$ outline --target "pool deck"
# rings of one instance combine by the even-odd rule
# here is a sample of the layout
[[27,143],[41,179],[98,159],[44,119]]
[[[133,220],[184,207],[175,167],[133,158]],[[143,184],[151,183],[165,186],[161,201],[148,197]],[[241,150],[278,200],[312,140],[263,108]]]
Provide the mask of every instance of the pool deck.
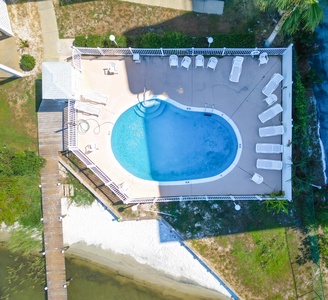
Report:
[[[89,158],[105,172],[116,184],[120,185],[127,195],[132,198],[146,197],[200,195],[243,195],[268,194],[282,189],[282,171],[260,170],[255,167],[257,158],[282,160],[281,154],[262,154],[256,153],[255,148],[256,143],[282,143],[282,136],[276,136],[263,138],[259,137],[258,128],[268,126],[281,125],[281,114],[263,124],[259,121],[258,114],[267,109],[268,105],[262,100],[266,97],[261,91],[274,73],[281,73],[281,56],[270,56],[268,64],[259,66],[258,60],[249,56],[245,57],[239,83],[230,82],[229,77],[233,56],[226,56],[220,59],[215,71],[206,68],[207,58],[205,60],[205,68],[194,68],[194,57],[190,69],[169,67],[168,57],[142,57],[141,63],[137,64],[129,57],[123,58],[119,57],[108,60],[108,57],[89,57],[82,60],[82,76],[81,91],[82,95],[88,92],[97,92],[108,96],[107,105],[93,104],[102,110],[98,117],[79,113],[77,118],[89,121],[90,129],[85,133],[78,133],[78,146],[84,153],[86,145],[95,142],[99,149],[87,154]],[[204,108],[207,102],[207,111],[211,111],[212,106],[232,119],[239,129],[242,139],[242,151],[240,159],[236,167],[227,175],[220,179],[204,183],[166,186],[136,178],[123,169],[115,159],[110,148],[110,135],[113,125],[122,112],[131,106],[138,103],[138,97],[142,102],[144,87],[150,93],[170,98],[188,107],[197,107]],[[108,75],[106,71],[110,62],[117,62],[118,74]],[[255,171],[264,176],[264,182],[258,185],[250,180]],[[274,92],[278,98],[277,103],[281,103],[281,85]]]

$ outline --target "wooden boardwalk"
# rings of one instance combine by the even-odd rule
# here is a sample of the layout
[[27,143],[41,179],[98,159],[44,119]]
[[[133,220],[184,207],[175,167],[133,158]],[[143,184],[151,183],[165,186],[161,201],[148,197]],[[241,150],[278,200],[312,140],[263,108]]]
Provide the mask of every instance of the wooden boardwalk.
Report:
[[67,300],[66,274],[65,267],[65,258],[63,248],[63,234],[61,216],[61,202],[59,178],[58,151],[61,151],[63,147],[63,134],[62,130],[63,126],[63,111],[64,103],[56,100],[43,100],[38,112],[38,126],[39,154],[46,159],[46,165],[41,171],[42,208],[43,213],[44,233],[44,247],[46,263],[46,274],[47,282],[46,291],[48,300]]

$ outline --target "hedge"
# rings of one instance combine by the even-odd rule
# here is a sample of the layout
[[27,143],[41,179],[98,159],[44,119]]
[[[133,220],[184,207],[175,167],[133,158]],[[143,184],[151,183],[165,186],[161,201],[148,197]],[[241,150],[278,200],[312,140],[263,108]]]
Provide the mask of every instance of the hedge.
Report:
[[[75,38],[74,45],[78,47],[109,47],[111,48],[116,47],[125,48],[129,46],[136,48],[189,48],[193,47],[200,48],[204,48],[208,47],[207,38],[203,36],[201,37],[194,37],[175,31],[169,31],[162,34],[151,32],[137,36],[129,37],[122,35],[115,36],[117,45],[110,41],[109,38],[110,33],[108,33],[104,36],[98,35],[89,35],[87,39],[83,36],[76,36]],[[255,36],[252,32],[245,34],[215,34],[211,35],[214,40],[210,47],[217,48],[221,48],[225,47],[230,48],[252,48],[256,47]]]

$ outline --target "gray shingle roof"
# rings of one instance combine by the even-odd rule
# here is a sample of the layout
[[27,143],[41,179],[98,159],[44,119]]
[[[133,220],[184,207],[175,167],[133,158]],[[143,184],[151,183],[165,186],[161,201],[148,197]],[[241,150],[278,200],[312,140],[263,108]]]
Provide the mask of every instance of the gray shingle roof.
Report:
[[0,0],[0,31],[1,31],[7,35],[12,36],[13,36],[13,34],[12,30],[8,13],[6,3],[4,0]]
[[73,99],[71,86],[72,84],[72,75],[71,64],[67,62],[42,62],[42,99]]

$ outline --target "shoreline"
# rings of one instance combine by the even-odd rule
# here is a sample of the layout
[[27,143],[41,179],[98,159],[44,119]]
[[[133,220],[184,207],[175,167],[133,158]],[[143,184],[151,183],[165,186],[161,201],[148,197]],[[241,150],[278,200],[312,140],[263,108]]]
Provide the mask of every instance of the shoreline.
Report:
[[[67,252],[78,255],[106,266],[112,269],[116,269],[131,274],[134,278],[149,281],[156,284],[170,286],[178,285],[177,291],[188,290],[192,287],[202,290],[202,295],[205,291],[213,293],[212,299],[231,299],[237,296],[214,275],[203,262],[198,260],[196,256],[191,252],[171,229],[163,222],[156,220],[118,222],[109,211],[96,201],[89,207],[79,207],[73,203],[69,204],[66,198],[62,198],[63,227],[64,244],[70,247]],[[160,283],[157,277],[161,278]]]
[[[78,243],[71,244],[65,254],[65,259],[74,259],[91,264],[95,267],[98,266],[109,271],[134,282],[139,285],[160,294],[178,299],[201,300],[206,300],[210,299],[217,300],[226,300],[230,298],[218,292],[201,286],[189,279],[182,277],[179,278],[169,275],[146,264],[138,263],[132,256],[116,253],[109,249],[102,249],[101,247],[93,245],[88,245],[84,242],[76,242]],[[10,232],[6,229],[0,229],[0,243],[7,248],[7,242],[10,236]]]
[[191,300],[215,299],[222,300],[231,299],[228,297],[223,295],[216,291],[205,288],[200,286],[186,278],[176,278],[156,269],[155,269],[148,265],[139,263],[129,255],[124,255],[116,253],[108,249],[103,249],[98,246],[92,245],[88,245],[83,242],[81,242],[70,245],[66,253],[68,259],[75,258],[94,264],[107,269],[118,275],[133,281],[139,285],[143,286],[172,297],[177,297],[177,299],[185,299],[185,297]]

